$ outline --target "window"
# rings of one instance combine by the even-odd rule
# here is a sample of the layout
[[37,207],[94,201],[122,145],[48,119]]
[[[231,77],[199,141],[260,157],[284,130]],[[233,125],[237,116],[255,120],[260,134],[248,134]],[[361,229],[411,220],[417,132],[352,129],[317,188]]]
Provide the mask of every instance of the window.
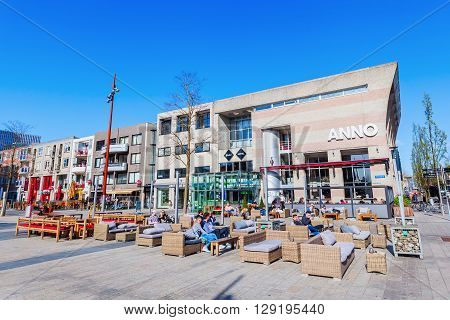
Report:
[[127,180],[127,174],[125,173],[118,173],[116,176],[116,184],[126,184]]
[[96,144],[96,151],[101,151],[103,147],[105,144],[105,140],[99,140],[101,141],[97,141]]
[[175,149],[175,154],[178,155],[186,154],[187,152],[187,145],[184,145],[180,146],[176,146]]
[[196,118],[196,129],[199,129],[210,128],[210,111],[208,110],[209,111],[198,112]]
[[168,119],[161,119],[160,122],[160,135],[164,135],[172,133],[171,132],[171,120],[170,118]]
[[138,182],[139,179],[140,181],[140,173],[138,172],[130,172],[129,175],[128,183],[133,184]]
[[65,153],[70,152],[70,148],[71,149],[70,143],[66,143],[65,145],[64,143],[64,151]]
[[36,161],[35,168],[36,171],[40,171],[41,169],[41,163],[39,160],[37,163]]
[[93,180],[93,184],[94,186],[97,185],[101,185],[103,181],[103,176],[101,175],[95,175]]
[[170,205],[169,190],[168,188],[158,188],[157,191],[157,208],[169,208]]
[[112,145],[116,144],[116,140],[117,142],[116,138],[111,138],[110,141],[110,145]]
[[132,135],[132,145],[140,145],[141,143],[142,138],[142,134],[138,134],[136,135]]
[[158,157],[163,157],[170,156],[171,152],[171,148],[169,147],[162,147],[164,148],[159,148],[158,151]]
[[178,116],[177,118],[177,122],[176,131],[179,132],[184,132],[188,130],[188,116],[184,115],[182,116]]
[[186,168],[176,168],[175,171],[175,176],[173,177],[176,177],[176,173],[178,172],[180,178],[185,178],[186,176]]
[[67,168],[69,163],[69,158],[64,158],[63,161],[63,168]]
[[45,161],[44,170],[47,170],[49,168],[50,162],[49,161]]
[[195,152],[198,153],[205,152],[209,152],[210,150],[210,143],[208,142],[205,142],[201,143],[196,143],[195,146]]
[[230,172],[237,171],[248,172],[252,172],[253,170],[253,165],[252,161],[243,161],[239,162],[229,162],[221,163],[219,164],[220,172]]
[[95,158],[95,160],[94,167],[96,168],[100,168],[101,165],[103,161],[102,162],[103,158],[99,157],[101,158]]
[[[362,163],[361,164],[355,165],[349,168],[343,168],[344,185],[354,187],[351,194],[349,189],[345,189],[345,197],[350,198],[353,194],[353,198],[361,199],[368,198],[373,198],[372,182],[371,179],[370,165]],[[360,150],[354,150],[348,151],[344,150],[341,152],[342,156],[342,161],[369,160],[368,149],[362,149]]]
[[119,144],[128,144],[129,140],[129,137],[127,136],[123,137],[120,137],[119,140]]
[[140,153],[132,153],[131,156],[131,164],[140,164],[140,155],[141,157]]
[[43,147],[40,147],[38,150],[38,156],[42,156],[43,152]]
[[168,179],[170,176],[170,171],[169,169],[165,169],[163,170],[157,170],[157,179]]
[[201,166],[199,167],[195,167],[194,169],[194,173],[209,173],[210,171],[210,166]]
[[113,173],[109,173],[107,176],[107,185],[112,185],[113,183]]
[[252,136],[251,119],[249,115],[244,117],[240,117],[232,119],[231,118],[230,137],[230,148],[236,148],[240,147],[251,146],[252,142]]

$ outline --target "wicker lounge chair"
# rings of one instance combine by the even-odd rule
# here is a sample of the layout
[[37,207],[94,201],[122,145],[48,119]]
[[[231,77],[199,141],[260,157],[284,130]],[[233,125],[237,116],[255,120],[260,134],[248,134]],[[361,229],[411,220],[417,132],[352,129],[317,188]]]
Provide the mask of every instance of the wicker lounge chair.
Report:
[[[230,218],[230,234],[232,237],[245,235],[250,234],[256,232],[256,228],[255,226],[251,227],[246,226],[242,228],[238,229],[235,224],[236,222],[243,221],[253,221],[251,220],[245,220],[241,217],[237,217],[233,216],[231,217]],[[252,222],[248,222],[249,225]]]
[[[357,226],[361,231],[361,233],[357,235],[356,234],[352,234],[354,245],[355,243],[355,248],[361,249],[365,249],[366,248],[370,245],[371,241],[370,223],[366,222],[347,220],[343,223],[349,226]],[[335,228],[336,233],[337,232],[341,232],[340,228]]]
[[268,230],[264,231],[242,236],[239,241],[240,253],[241,262],[252,262],[261,263],[268,265],[282,257],[282,248],[281,248],[283,241],[290,241],[289,232],[285,231],[279,231]]
[[[301,272],[305,274],[329,277],[341,279],[350,265],[354,258],[354,250],[348,255],[345,261],[341,262],[341,249],[338,245],[328,246],[324,245],[320,235],[318,235],[301,244]],[[352,238],[351,234],[341,233],[334,233],[337,242],[341,242],[352,243]]]
[[[138,226],[138,228],[136,232],[136,245],[140,246],[144,246],[151,247],[160,246],[162,243],[162,235],[164,231],[158,232],[160,233],[150,234],[146,234],[145,235],[144,230],[149,229],[155,229],[153,224],[148,226]],[[182,224],[170,224],[171,228],[171,231],[175,232],[179,232],[182,228]]]
[[162,250],[163,254],[168,255],[172,255],[182,257],[196,253],[201,252],[202,246],[201,240],[197,241],[187,240],[186,242],[184,233],[180,232],[164,232],[162,236]]
[[288,231],[290,235],[293,240],[298,242],[301,241],[307,241],[309,238],[309,230],[307,226],[297,225],[287,225],[286,227],[286,231]]
[[181,225],[183,229],[190,229],[192,227],[193,223],[193,217],[189,215],[184,215],[179,218],[179,222]]
[[[99,223],[94,225],[94,239],[99,240],[106,241],[115,240],[116,238],[116,234],[119,233],[124,232],[128,232],[134,230],[136,230],[136,227],[122,228],[115,228],[111,229],[109,224],[107,223]],[[117,223],[116,226],[118,226],[122,224],[129,224],[125,222],[123,223]]]

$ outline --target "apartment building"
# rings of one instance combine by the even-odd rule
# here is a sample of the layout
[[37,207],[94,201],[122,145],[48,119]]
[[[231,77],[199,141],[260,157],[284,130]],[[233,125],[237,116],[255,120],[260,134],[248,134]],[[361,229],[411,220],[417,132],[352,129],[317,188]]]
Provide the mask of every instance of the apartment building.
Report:
[[[112,129],[111,136],[109,154],[107,186],[108,202],[113,202],[121,208],[126,207],[133,207],[138,203],[144,204],[144,207],[148,207],[151,201],[150,192],[154,177],[155,165],[155,148],[156,126],[151,123],[145,122],[136,125]],[[95,134],[94,139],[92,161],[92,178],[93,186],[103,184],[104,161],[105,157],[107,132],[103,131]]]
[[[24,193],[28,186],[28,181],[29,163],[31,159],[31,148],[27,146],[16,148],[14,158],[14,165],[11,186],[8,195],[7,200],[11,202],[16,201],[24,201]],[[4,192],[6,192],[9,179],[9,172],[11,167],[12,155],[13,149],[5,150],[0,151],[0,200],[2,197]]]
[[27,197],[28,201],[36,201],[65,200],[70,199],[69,195],[70,179],[70,174],[72,159],[72,150],[75,136],[65,138],[32,145],[32,156]]
[[83,199],[84,200],[90,197],[90,193],[92,188],[92,177],[93,155],[94,135],[81,138],[74,139],[72,143],[70,164],[71,162],[70,175],[69,198]]
[[[391,202],[393,189],[395,189],[392,152],[396,146],[396,139],[401,113],[398,67],[397,62],[372,67],[215,101],[205,104],[197,116],[192,141],[196,151],[193,157],[190,203],[194,211],[206,204],[216,204],[220,199],[221,177],[225,176],[225,200],[241,204],[244,198],[248,201],[266,199],[270,202],[276,197],[283,195],[289,202],[297,202],[301,198],[326,204],[352,205],[352,211],[359,205],[386,204]],[[180,134],[184,115],[177,110],[158,114],[157,159],[157,175],[155,185],[155,204],[157,208],[174,207],[174,197],[175,171],[184,172],[183,164],[174,157],[176,145],[172,139],[173,133]],[[374,208],[380,216],[387,216],[389,210],[386,205]],[[263,192],[263,184],[269,188],[267,194]]]

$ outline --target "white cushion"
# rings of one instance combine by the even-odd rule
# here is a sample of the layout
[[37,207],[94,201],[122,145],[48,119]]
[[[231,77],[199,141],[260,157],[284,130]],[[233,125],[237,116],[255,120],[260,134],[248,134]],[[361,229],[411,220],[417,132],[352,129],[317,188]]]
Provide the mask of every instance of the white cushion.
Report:
[[341,259],[341,263],[345,262],[347,259],[352,253],[354,249],[354,244],[351,242],[337,242],[333,245],[340,248]]
[[359,208],[359,213],[367,213],[369,209],[366,207],[363,207]]
[[370,233],[369,231],[362,231],[358,234],[353,234],[353,239],[358,240],[365,240],[369,238],[371,234]]
[[327,230],[324,232],[320,233],[321,238],[324,245],[331,246],[335,244],[336,242],[336,238],[334,234],[331,231]]

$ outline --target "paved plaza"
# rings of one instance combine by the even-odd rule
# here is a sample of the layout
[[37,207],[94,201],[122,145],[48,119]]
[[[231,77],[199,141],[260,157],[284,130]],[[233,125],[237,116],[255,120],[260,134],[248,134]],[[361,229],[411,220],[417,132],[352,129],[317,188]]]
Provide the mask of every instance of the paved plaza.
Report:
[[0,299],[450,299],[450,242],[444,242],[441,237],[450,235],[450,221],[442,216],[427,216],[416,213],[416,220],[420,226],[424,252],[424,260],[414,257],[394,257],[388,251],[388,275],[366,273],[364,251],[357,249],[355,259],[341,281],[313,276],[305,276],[300,273],[300,265],[280,260],[268,266],[250,263],[241,263],[238,251],[230,251],[219,257],[212,257],[206,253],[197,254],[183,258],[162,255],[160,247],[150,248],[137,246],[132,242],[124,243],[96,241],[92,239],[55,242],[54,238],[48,237],[42,240],[37,235],[27,239],[26,233],[14,237],[17,213],[9,212],[9,216],[0,218]]

